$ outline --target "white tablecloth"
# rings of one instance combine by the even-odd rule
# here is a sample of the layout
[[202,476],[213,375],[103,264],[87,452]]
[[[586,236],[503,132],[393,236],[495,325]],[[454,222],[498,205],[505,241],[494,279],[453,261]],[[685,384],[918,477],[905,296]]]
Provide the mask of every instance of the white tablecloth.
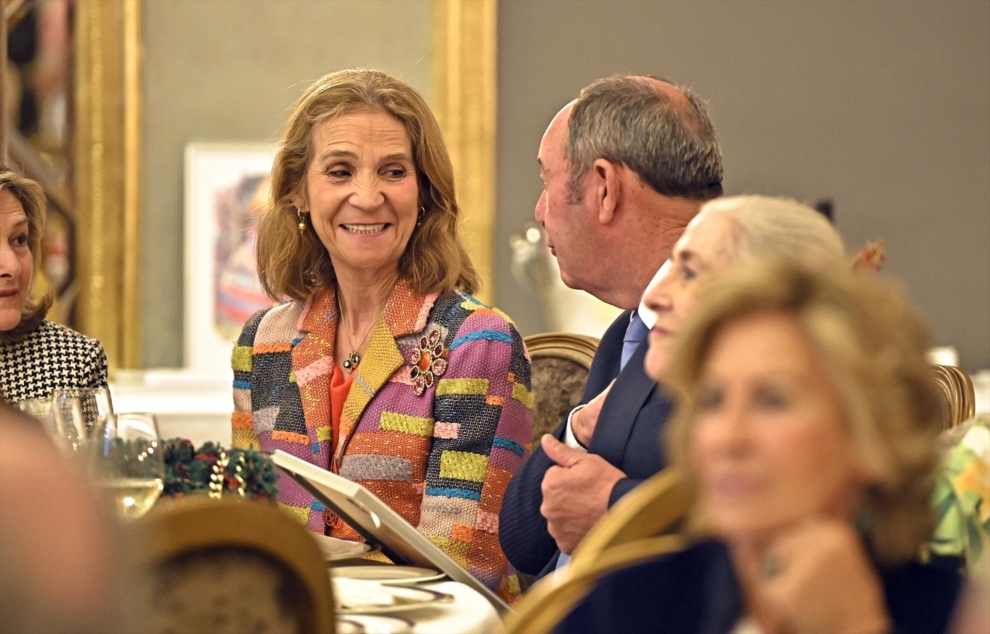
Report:
[[454,602],[389,614],[415,622],[414,634],[486,634],[495,630],[501,621],[494,607],[480,594],[465,584],[452,581],[443,581],[416,586],[454,595]]

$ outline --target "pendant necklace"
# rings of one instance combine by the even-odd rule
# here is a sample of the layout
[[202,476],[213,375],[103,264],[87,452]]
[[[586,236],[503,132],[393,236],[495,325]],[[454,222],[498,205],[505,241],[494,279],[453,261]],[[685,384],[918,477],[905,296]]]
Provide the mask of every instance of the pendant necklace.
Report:
[[340,316],[339,322],[351,351],[342,364],[343,368],[349,371],[353,371],[361,361],[361,358],[357,351],[360,346],[363,345],[370,335],[371,330],[375,327],[373,323],[364,337],[358,347],[354,347],[349,337],[347,330],[343,324],[343,313],[340,301],[339,294],[337,298],[338,309]]

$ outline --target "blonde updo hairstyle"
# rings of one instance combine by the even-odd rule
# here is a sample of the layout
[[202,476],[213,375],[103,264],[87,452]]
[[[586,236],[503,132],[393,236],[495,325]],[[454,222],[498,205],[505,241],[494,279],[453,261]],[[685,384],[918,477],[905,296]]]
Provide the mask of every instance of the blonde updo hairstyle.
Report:
[[[700,385],[714,340],[727,325],[743,317],[761,313],[783,313],[793,318],[811,343],[840,397],[845,421],[870,482],[863,493],[864,505],[858,522],[878,563],[891,565],[915,559],[935,526],[930,504],[936,460],[935,440],[940,430],[939,397],[931,369],[923,357],[930,341],[927,328],[915,313],[902,289],[870,273],[852,273],[847,269],[813,270],[792,262],[750,262],[709,286],[676,344],[664,378],[675,394],[677,404],[674,418],[666,430],[665,445],[672,461],[696,487],[694,468],[688,461],[692,424],[699,411]],[[708,532],[702,510],[696,506],[690,521],[696,532]]]
[[[9,191],[20,203],[28,219],[28,245],[32,258],[32,287],[40,268],[42,258],[41,247],[47,221],[45,195],[40,184],[19,174],[10,167],[0,165],[0,191]],[[50,291],[38,299],[29,293],[24,305],[19,323],[11,330],[0,332],[0,343],[12,343],[20,340],[39,326],[54,302],[54,295]]]
[[408,84],[377,70],[349,69],[328,74],[310,86],[296,103],[274,161],[272,172],[270,203],[259,219],[257,257],[259,278],[267,294],[275,300],[291,299],[306,300],[317,287],[333,286],[336,278],[328,252],[314,231],[309,214],[304,214],[306,231],[299,232],[299,219],[292,198],[302,192],[307,169],[313,157],[312,130],[319,123],[356,111],[378,111],[390,114],[404,125],[411,141],[419,188],[419,204],[425,211],[399,261],[399,274],[410,281],[416,293],[446,292],[457,287],[471,294],[478,288],[478,277],[467,253],[457,236],[459,209],[456,200],[452,165],[437,121],[422,96]]

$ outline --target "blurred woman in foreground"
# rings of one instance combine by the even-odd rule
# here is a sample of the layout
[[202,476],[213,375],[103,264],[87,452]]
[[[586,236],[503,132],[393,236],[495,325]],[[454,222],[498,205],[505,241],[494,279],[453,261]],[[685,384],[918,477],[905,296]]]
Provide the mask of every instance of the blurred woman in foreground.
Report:
[[564,632],[603,631],[742,632],[826,634],[845,632],[944,632],[961,586],[957,572],[915,563],[932,530],[931,493],[939,419],[938,395],[923,355],[928,346],[927,332],[900,291],[879,279],[837,271],[812,272],[793,264],[752,264],[706,288],[694,315],[679,335],[663,376],[678,394],[678,409],[666,439],[667,452],[696,489],[697,500],[690,519],[696,542],[691,548],[607,575],[559,627]]
[[107,358],[100,343],[66,327],[46,320],[45,316],[53,301],[53,296],[31,297],[32,283],[41,263],[41,246],[46,224],[45,196],[40,185],[7,167],[0,166],[0,396],[10,402],[49,397],[56,389],[107,387]]

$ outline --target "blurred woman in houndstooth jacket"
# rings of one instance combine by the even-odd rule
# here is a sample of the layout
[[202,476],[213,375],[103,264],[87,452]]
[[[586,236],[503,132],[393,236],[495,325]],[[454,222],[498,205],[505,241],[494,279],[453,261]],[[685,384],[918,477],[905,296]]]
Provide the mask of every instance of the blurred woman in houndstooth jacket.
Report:
[[12,402],[34,398],[46,398],[56,389],[107,387],[107,362],[105,353],[99,341],[89,338],[66,327],[46,320],[45,316],[53,301],[50,293],[39,298],[31,297],[32,282],[40,263],[41,242],[46,223],[45,196],[39,184],[4,166],[0,166],[0,397]]

